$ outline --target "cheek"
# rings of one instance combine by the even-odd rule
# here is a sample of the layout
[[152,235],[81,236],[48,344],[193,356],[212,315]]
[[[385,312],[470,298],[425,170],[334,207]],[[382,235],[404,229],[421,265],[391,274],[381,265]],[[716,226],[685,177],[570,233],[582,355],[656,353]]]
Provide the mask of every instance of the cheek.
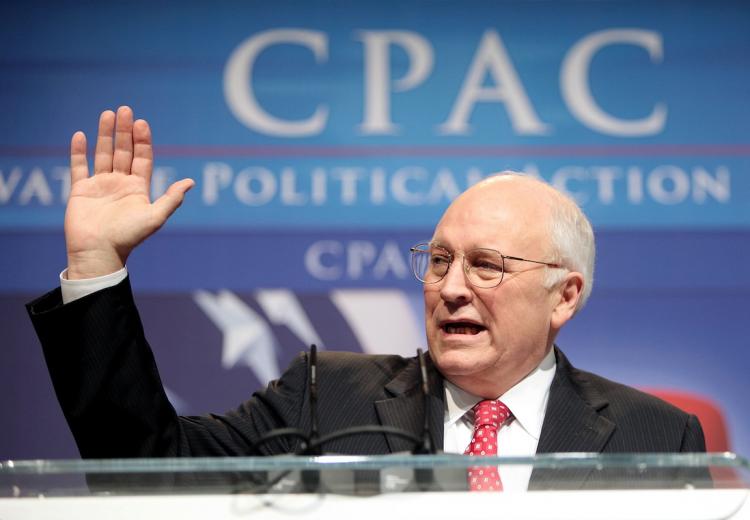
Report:
[[435,316],[442,302],[441,298],[438,291],[427,289],[429,290],[423,290],[424,308],[424,323],[426,336],[434,340],[437,339],[438,331],[435,320]]
[[435,311],[439,303],[440,299],[439,295],[437,291],[425,288],[423,291],[423,299],[424,303],[425,315],[427,317],[431,316]]
[[526,294],[519,291],[514,291],[512,287],[508,286],[505,291],[499,291],[482,296],[477,306],[484,317],[486,323],[490,325],[495,334],[499,334],[505,337],[511,336],[523,329],[525,324],[529,322],[531,317],[539,312],[538,305],[532,305]]
[[482,316],[486,323],[496,322],[501,319],[509,300],[501,295],[498,291],[490,292],[489,291],[485,294],[478,294],[473,304],[474,306]]
[[548,297],[534,294],[533,291],[515,293],[510,297],[494,301],[492,306],[488,308],[488,313],[491,314],[492,326],[495,334],[501,336],[506,340],[516,340],[524,342],[534,337],[537,341],[540,336],[546,335],[549,327],[550,314],[548,310]]

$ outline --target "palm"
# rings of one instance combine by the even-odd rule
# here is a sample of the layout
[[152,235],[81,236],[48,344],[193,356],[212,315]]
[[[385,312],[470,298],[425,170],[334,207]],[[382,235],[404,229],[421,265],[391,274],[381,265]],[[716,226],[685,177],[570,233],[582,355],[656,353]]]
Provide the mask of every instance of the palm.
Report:
[[188,179],[173,184],[163,196],[151,204],[149,193],[152,168],[152,150],[150,129],[145,121],[133,122],[131,109],[121,106],[116,117],[117,129],[114,139],[115,114],[106,111],[101,116],[97,141],[93,176],[89,176],[86,155],[86,140],[82,132],[75,133],[71,143],[71,191],[65,217],[65,232],[69,266],[68,273],[74,277],[89,277],[107,274],[122,267],[133,248],[161,227],[182,201],[185,193],[194,184]]
[[68,241],[69,253],[74,254],[104,245],[98,242],[103,239],[110,243],[120,253],[131,250],[155,230],[151,208],[147,187],[142,179],[129,175],[110,174],[90,177],[78,182],[72,186],[65,217],[65,230]]

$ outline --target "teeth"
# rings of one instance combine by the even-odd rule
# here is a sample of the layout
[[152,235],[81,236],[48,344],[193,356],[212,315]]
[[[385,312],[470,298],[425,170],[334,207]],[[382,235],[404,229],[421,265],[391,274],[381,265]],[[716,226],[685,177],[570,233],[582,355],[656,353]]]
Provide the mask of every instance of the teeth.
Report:
[[451,334],[463,334],[476,335],[484,328],[479,326],[470,324],[448,324],[444,326],[445,332]]

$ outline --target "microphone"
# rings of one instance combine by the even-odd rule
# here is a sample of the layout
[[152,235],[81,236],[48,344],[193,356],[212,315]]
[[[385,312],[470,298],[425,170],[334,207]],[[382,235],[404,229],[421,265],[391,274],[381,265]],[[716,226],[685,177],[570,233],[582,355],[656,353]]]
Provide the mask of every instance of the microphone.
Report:
[[[299,440],[295,455],[316,457],[323,454],[325,445],[336,440],[356,435],[390,435],[410,441],[413,445],[412,454],[436,454],[431,425],[429,381],[423,352],[419,348],[417,358],[420,374],[420,383],[424,420],[421,435],[416,435],[412,432],[391,426],[379,425],[368,425],[354,426],[331,432],[321,436],[319,431],[317,365],[317,346],[313,343],[309,349],[307,368],[307,385],[310,427],[307,434],[298,428],[290,427],[277,428],[267,432],[249,446],[251,454],[261,455],[260,447],[268,442],[283,438],[295,438]],[[300,482],[305,492],[321,492],[321,476],[319,470],[302,469],[300,473]],[[421,489],[430,489],[434,487],[435,479],[433,469],[415,469],[415,481]],[[270,489],[289,474],[291,470],[286,470],[260,487],[260,491]]]
[[426,365],[422,349],[417,349],[417,353],[420,375],[420,385],[422,394],[423,408],[423,426],[421,438],[421,443],[416,446],[413,451],[414,454],[436,454],[431,426],[431,409],[429,400],[430,396],[429,387],[429,383]]
[[308,384],[309,396],[310,418],[310,433],[308,437],[308,445],[305,452],[310,455],[320,455],[321,453],[318,443],[319,438],[317,406],[318,398],[317,373],[317,345],[311,344],[310,349],[308,367]]
[[[308,384],[310,415],[310,432],[307,438],[307,445],[302,453],[311,456],[316,456],[321,455],[320,445],[318,443],[319,438],[318,427],[317,402],[318,395],[317,378],[317,346],[311,343],[308,364]],[[301,470],[301,482],[304,490],[309,493],[317,492],[320,490],[321,478],[319,471],[315,470]]]
[[[421,439],[421,443],[414,448],[413,454],[436,454],[431,428],[431,418],[429,398],[429,384],[426,366],[422,349],[417,349],[417,355],[420,373],[420,383],[423,401],[423,415],[424,419]],[[432,468],[416,468],[414,472],[415,483],[420,490],[425,491],[430,490],[435,484],[435,475]]]

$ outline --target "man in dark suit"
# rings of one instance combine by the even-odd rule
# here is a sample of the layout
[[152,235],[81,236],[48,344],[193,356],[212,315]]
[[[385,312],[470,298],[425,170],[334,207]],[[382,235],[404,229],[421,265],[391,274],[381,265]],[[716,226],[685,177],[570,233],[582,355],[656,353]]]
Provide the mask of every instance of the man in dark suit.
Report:
[[[412,248],[413,272],[423,282],[428,346],[429,397],[422,396],[417,359],[337,353],[321,353],[318,365],[320,437],[345,428],[380,424],[400,429],[420,438],[426,413],[435,447],[462,454],[472,437],[472,409],[479,400],[501,400],[511,413],[498,432],[499,455],[524,455],[562,451],[599,452],[658,452],[705,451],[703,435],[697,419],[655,398],[572,367],[553,343],[558,332],[583,306],[592,286],[595,240],[588,220],[570,198],[530,177],[506,173],[486,180],[466,191],[452,203],[436,227],[432,241]],[[162,226],[194,183],[189,178],[176,183],[153,204],[149,199],[152,153],[150,129],[144,120],[133,121],[131,109],[122,106],[117,113],[104,112],[100,120],[93,176],[88,176],[85,135],[76,132],[71,143],[71,194],[64,223],[69,262],[60,288],[29,304],[29,311],[42,344],[59,399],[83,457],[174,456],[208,456],[291,453],[300,448],[300,437],[267,437],[274,429],[292,427],[306,433],[310,428],[308,357],[302,354],[281,377],[226,416],[178,417],[166,398],[131,295],[125,264],[131,250]],[[379,433],[331,439],[322,450],[342,453],[381,454],[414,448],[406,436]],[[506,489],[527,487],[530,473],[522,469],[502,475]]]

